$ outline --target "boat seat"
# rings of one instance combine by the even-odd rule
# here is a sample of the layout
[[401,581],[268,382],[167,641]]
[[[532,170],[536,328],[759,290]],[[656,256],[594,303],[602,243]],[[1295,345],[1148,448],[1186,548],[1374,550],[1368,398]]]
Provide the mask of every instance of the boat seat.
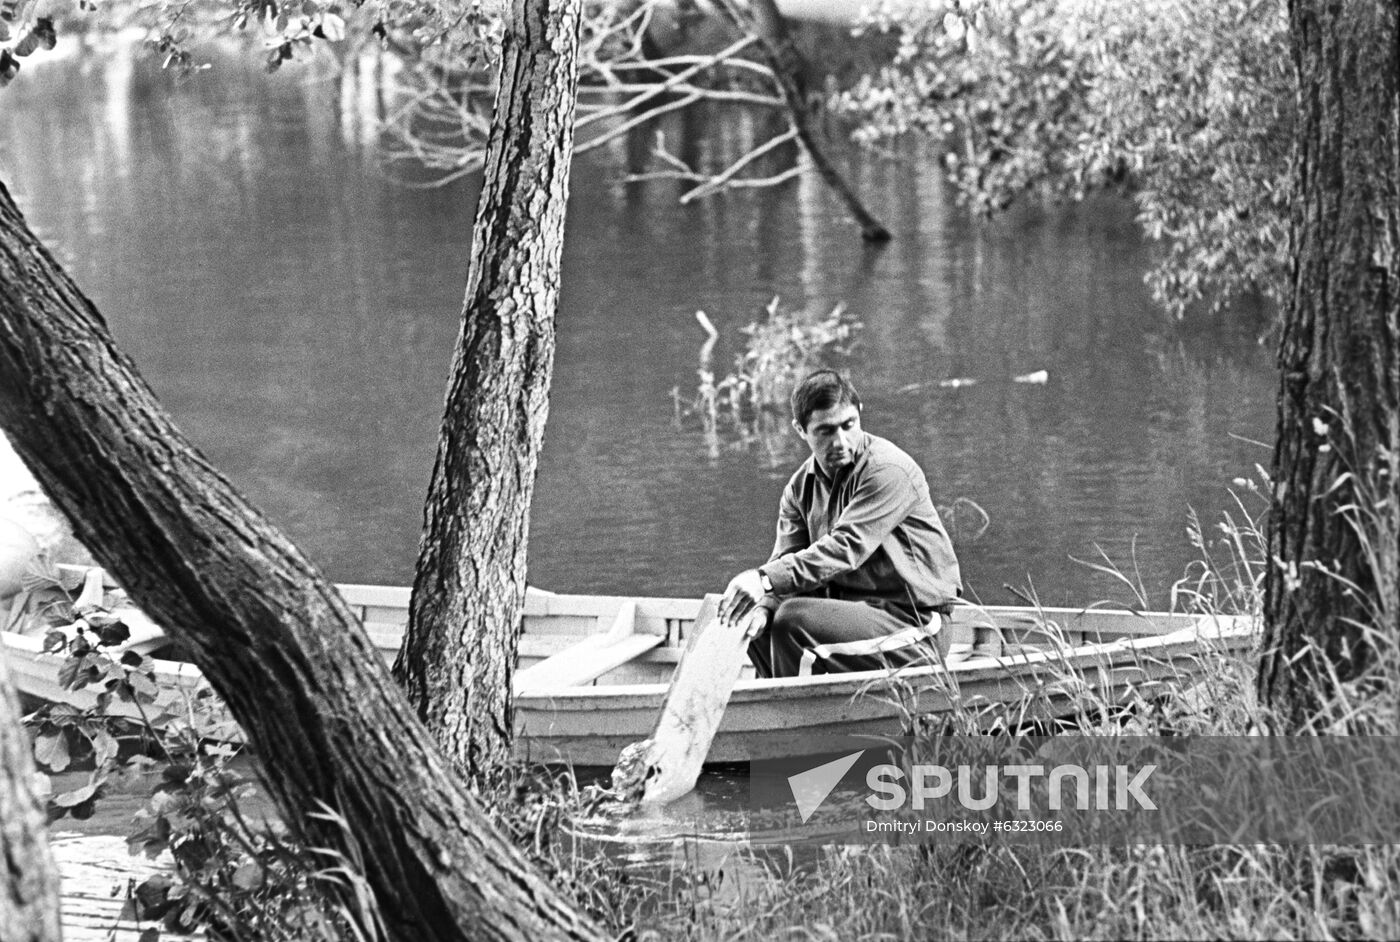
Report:
[[588,684],[604,674],[661,645],[665,640],[664,635],[635,632],[636,604],[633,600],[622,604],[609,630],[591,636],[517,673],[514,682],[516,695],[536,693],[559,688]]

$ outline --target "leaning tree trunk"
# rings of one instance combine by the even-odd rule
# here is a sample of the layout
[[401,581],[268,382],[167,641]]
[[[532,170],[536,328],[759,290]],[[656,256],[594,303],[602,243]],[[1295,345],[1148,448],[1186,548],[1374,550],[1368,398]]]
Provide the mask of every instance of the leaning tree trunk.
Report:
[[59,877],[47,843],[44,815],[33,791],[34,766],[31,757],[32,748],[20,725],[18,702],[11,688],[4,659],[0,655],[0,940],[7,942],[57,942],[61,937],[59,892]]
[[571,163],[581,0],[514,0],[507,26],[495,112],[486,153],[484,187],[478,203],[462,323],[450,375],[436,461],[425,506],[424,525],[405,641],[394,668],[417,712],[461,769],[478,782],[492,778],[508,756],[512,734],[511,681],[523,611],[529,512],[547,413],[569,168]]
[[1279,358],[1281,378],[1265,605],[1265,655],[1259,673],[1259,691],[1286,729],[1306,727],[1326,700],[1323,688],[1331,671],[1343,681],[1359,676],[1375,655],[1366,632],[1380,630],[1385,644],[1397,644],[1396,549],[1400,505],[1400,199],[1400,11],[1394,0],[1291,0],[1291,44],[1298,76],[1299,112],[1292,232],[1294,263]]
[[[97,311],[28,228],[6,189],[0,184],[0,424],[49,497],[71,521],[78,537],[127,589],[135,602],[191,651],[192,658],[237,719],[264,765],[266,782],[285,820],[300,828],[305,840],[365,861],[366,875],[392,937],[405,942],[470,938],[520,939],[596,937],[596,932],[490,823],[414,713],[365,633],[331,584],[216,471],[176,428],[130,360],[119,351]],[[339,811],[348,825],[347,832],[315,816],[323,805]],[[355,910],[352,890],[343,886],[348,910]]]
[[807,67],[804,57],[796,45],[774,0],[750,0],[747,11],[735,0],[721,0],[720,5],[741,32],[755,35],[779,86],[799,140],[825,183],[837,194],[861,229],[862,238],[869,242],[888,242],[892,235],[873,215],[828,157],[812,116],[812,105],[806,79]]

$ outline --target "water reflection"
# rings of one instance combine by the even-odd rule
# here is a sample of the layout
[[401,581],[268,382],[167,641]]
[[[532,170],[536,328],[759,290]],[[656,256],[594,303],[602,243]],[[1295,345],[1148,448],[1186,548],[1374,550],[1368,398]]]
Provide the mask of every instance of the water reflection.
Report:
[[[691,595],[712,590],[767,552],[778,493],[801,447],[792,436],[735,448],[673,424],[671,388],[692,389],[700,343],[693,311],[706,309],[722,333],[714,358],[721,370],[736,356],[739,332],[774,297],[824,313],[841,302],[866,325],[850,367],[867,399],[867,427],[900,443],[926,467],[939,504],[966,498],[987,509],[992,523],[981,541],[959,547],[970,588],[985,601],[1008,601],[1005,585],[1034,587],[1046,603],[1082,603],[1119,592],[1113,582],[1071,561],[1105,552],[1127,565],[1132,552],[1158,605],[1191,556],[1184,529],[1188,504],[1208,519],[1228,503],[1224,483],[1266,456],[1255,444],[1272,429],[1272,364],[1248,332],[1168,323],[1152,308],[1140,279],[1148,261],[1124,205],[1103,201],[1054,212],[1026,209],[984,226],[954,207],[932,162],[914,153],[901,161],[850,160],[846,169],[897,240],[880,251],[862,246],[839,205],[812,176],[775,190],[737,192],[679,207],[677,182],[619,184],[652,131],[584,158],[574,168],[552,409],[532,520],[531,580],[557,590]],[[375,163],[373,126],[386,107],[375,60],[355,62],[338,76],[260,72],[255,58],[214,53],[215,71],[176,85],[144,59],[110,49],[37,67],[9,89],[0,125],[0,172],[39,231],[77,275],[184,429],[337,580],[409,582],[463,284],[475,188],[465,183],[430,192],[393,185]],[[664,129],[673,147],[717,168],[744,151],[762,122],[714,125],[696,114],[675,116]],[[1014,383],[1012,377],[1043,369],[1044,385]],[[938,385],[950,377],[977,380],[954,389]]]

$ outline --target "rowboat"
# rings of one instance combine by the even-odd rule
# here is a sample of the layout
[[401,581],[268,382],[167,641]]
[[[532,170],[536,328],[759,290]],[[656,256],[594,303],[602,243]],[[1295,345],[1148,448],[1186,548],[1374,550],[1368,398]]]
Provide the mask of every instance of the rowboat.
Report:
[[[838,736],[897,736],[909,714],[938,714],[982,704],[1006,704],[1025,721],[1067,715],[1095,706],[1154,696],[1164,683],[1188,681],[1226,654],[1247,649],[1254,641],[1251,619],[1233,616],[965,605],[954,608],[952,647],[945,664],[879,671],[771,679],[757,679],[746,665],[707,757],[710,764],[817,755]],[[532,588],[527,592],[519,666],[514,676],[516,747],[522,759],[610,767],[624,746],[648,736],[703,602],[699,599],[554,594]],[[41,637],[19,631],[0,632],[12,680],[21,693],[40,700],[67,702],[81,709],[96,705],[94,691],[64,689],[58,678],[61,656],[43,653]],[[401,643],[407,619],[409,588],[341,584],[339,590],[386,659],[392,659]],[[195,697],[204,682],[197,667],[168,657],[172,647],[160,629],[133,609],[115,611],[133,630],[123,648],[153,658],[156,685],[166,697]],[[113,700],[108,713],[133,716],[134,706]],[[0,625],[5,624],[4,602],[0,599]]]

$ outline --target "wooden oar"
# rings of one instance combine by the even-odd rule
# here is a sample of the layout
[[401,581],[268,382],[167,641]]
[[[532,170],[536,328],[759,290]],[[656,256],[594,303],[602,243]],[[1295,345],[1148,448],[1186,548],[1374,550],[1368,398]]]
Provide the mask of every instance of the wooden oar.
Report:
[[670,802],[692,791],[746,657],[747,645],[756,624],[753,614],[740,626],[724,626],[717,617],[720,595],[706,595],[672,680],[651,738],[627,746],[620,755],[612,775],[614,790],[621,797],[654,804]]

